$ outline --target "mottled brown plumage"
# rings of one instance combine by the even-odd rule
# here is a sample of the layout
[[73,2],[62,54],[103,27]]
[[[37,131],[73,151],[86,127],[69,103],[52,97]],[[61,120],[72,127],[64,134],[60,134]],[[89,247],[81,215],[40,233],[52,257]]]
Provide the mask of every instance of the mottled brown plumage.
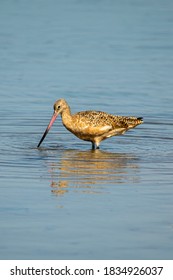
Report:
[[64,99],[60,99],[55,102],[54,107],[54,113],[50,122],[38,145],[38,148],[44,139],[53,123],[59,114],[61,115],[63,124],[67,129],[79,138],[83,140],[92,142],[92,148],[99,148],[100,142],[110,137],[123,134],[128,130],[135,127],[143,122],[142,118],[130,117],[121,116],[117,116],[103,112],[97,111],[83,111],[72,115],[70,108],[66,101]]

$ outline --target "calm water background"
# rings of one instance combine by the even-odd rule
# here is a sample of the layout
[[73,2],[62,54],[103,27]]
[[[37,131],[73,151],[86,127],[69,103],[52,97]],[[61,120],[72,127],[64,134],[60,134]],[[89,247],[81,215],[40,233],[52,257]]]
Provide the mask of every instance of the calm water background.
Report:
[[[84,1],[80,0],[30,0],[0,0],[0,7],[0,224],[0,259],[173,259],[173,71],[173,0],[123,0]],[[61,97],[65,98],[69,103],[73,112],[88,109],[100,110],[115,114],[143,116],[145,123],[124,136],[111,138],[101,144],[101,150],[92,152],[90,143],[79,140],[62,126],[60,117],[55,124],[39,150],[36,147],[53,113],[52,104]]]

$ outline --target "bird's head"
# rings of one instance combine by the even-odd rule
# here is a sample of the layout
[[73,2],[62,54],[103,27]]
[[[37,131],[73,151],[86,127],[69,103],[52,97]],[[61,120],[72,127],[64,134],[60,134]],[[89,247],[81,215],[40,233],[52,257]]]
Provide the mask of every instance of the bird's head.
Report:
[[59,114],[63,114],[62,113],[68,106],[68,105],[64,99],[61,99],[57,100],[54,104],[53,109],[54,107],[54,112],[52,117],[42,137],[37,147],[39,147],[48,133],[50,129],[55,121]]

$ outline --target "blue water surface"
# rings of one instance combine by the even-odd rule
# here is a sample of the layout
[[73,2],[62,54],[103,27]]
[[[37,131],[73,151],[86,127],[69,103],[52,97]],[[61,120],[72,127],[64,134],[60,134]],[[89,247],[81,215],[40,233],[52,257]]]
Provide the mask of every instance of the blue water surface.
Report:
[[[173,253],[173,92],[173,1],[147,0],[143,1],[133,0],[104,0],[100,1],[58,0],[14,1],[0,1],[0,159],[0,259],[173,259]],[[72,112],[94,109],[120,115],[144,116],[144,124],[122,136],[111,138],[101,143],[100,150],[92,151],[90,143],[79,140],[64,128],[59,117],[39,149],[37,145],[53,113],[53,103],[60,98],[65,98],[71,107]]]

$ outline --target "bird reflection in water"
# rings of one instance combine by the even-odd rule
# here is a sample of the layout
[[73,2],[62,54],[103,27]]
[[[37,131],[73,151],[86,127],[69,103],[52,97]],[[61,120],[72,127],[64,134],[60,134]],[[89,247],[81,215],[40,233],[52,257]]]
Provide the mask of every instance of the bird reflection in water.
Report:
[[61,196],[65,194],[70,191],[79,191],[83,193],[94,194],[104,193],[109,192],[110,185],[124,184],[129,182],[133,183],[138,181],[138,168],[137,160],[134,156],[130,154],[112,153],[98,150],[90,151],[85,151],[67,150],[65,151],[61,151],[59,159],[55,162],[50,163],[49,170],[51,178],[51,182],[52,192],[56,195]]

